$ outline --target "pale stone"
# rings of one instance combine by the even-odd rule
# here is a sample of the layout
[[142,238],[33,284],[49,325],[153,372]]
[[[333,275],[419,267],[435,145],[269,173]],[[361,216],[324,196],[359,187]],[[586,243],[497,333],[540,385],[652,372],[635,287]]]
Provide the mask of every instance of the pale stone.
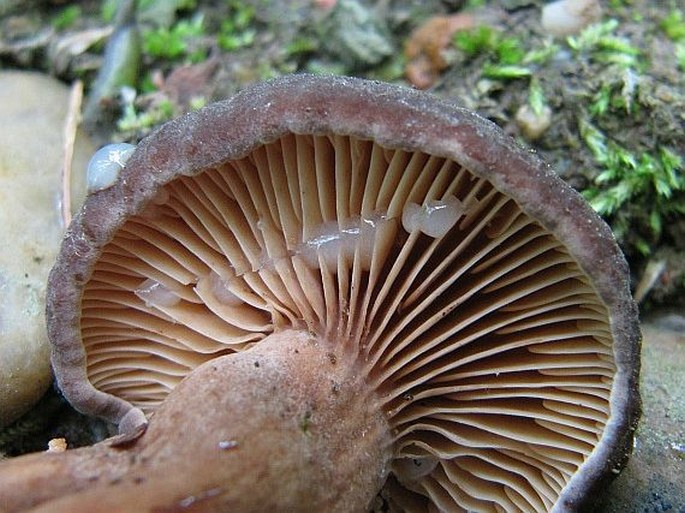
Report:
[[600,4],[598,0],[559,0],[545,4],[542,10],[541,23],[544,30],[551,35],[559,37],[563,37],[578,33],[584,28],[590,24],[596,22],[601,18],[602,12]]
[[[0,73],[0,427],[9,424],[30,408],[50,385],[51,378],[45,320],[45,293],[47,276],[56,256],[64,229],[60,213],[61,172],[63,147],[63,135],[68,106],[69,88],[55,79],[36,73],[4,71]],[[85,169],[94,147],[80,136],[76,142],[72,185],[73,207],[80,205],[85,194]]]
[[544,105],[539,113],[536,113],[530,105],[524,104],[516,111],[515,119],[517,123],[527,140],[534,141],[540,138],[551,125],[552,117],[552,112],[549,106]]

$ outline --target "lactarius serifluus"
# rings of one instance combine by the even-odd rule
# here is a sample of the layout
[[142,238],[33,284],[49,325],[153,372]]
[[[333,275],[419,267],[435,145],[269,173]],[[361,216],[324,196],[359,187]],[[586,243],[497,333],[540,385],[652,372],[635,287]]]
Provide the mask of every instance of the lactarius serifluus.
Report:
[[121,437],[61,454],[33,455],[0,465],[0,491],[6,510],[103,511],[332,511],[578,512],[596,489],[619,470],[627,458],[638,413],[639,330],[626,264],[606,224],[545,165],[483,118],[421,92],[358,79],[293,76],[249,88],[232,98],[165,125],[139,145],[113,184],[92,194],[70,228],[50,278],[48,316],[53,365],[61,390],[77,409],[119,423]]

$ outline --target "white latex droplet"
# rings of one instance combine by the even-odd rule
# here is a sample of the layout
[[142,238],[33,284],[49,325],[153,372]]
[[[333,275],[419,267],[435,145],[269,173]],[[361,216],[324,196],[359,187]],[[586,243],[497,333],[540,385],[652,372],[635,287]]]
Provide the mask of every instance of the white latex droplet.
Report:
[[463,203],[453,196],[450,196],[443,200],[427,200],[423,206],[410,202],[404,207],[402,218],[402,223],[405,230],[410,233],[416,230],[419,230],[430,237],[437,238],[442,237],[447,234],[463,214],[465,210]]
[[181,299],[177,294],[160,283],[151,279],[147,279],[136,289],[134,290],[134,294],[142,300],[144,301],[147,307],[171,307],[177,305]]
[[101,148],[92,156],[87,169],[87,185],[88,193],[92,193],[112,186],[135,149],[135,146],[127,143],[120,143],[105,146]]
[[358,253],[357,265],[364,270],[368,270],[371,264],[377,232],[389,222],[382,214],[374,214],[373,217],[367,218],[356,217],[339,222],[335,221],[324,223],[317,228],[314,235],[300,245],[297,251],[311,268],[319,268],[322,261],[330,269],[336,268],[340,257],[351,264]]
[[201,281],[208,280],[209,288],[218,302],[224,305],[231,306],[238,306],[244,304],[243,300],[229,289],[229,281],[219,276],[216,272],[212,271],[209,275],[200,278]]
[[358,243],[360,262],[362,269],[366,270],[370,269],[376,244],[376,235],[391,222],[388,219],[382,216],[372,218],[366,219],[362,219],[359,232]]
[[393,472],[400,481],[404,483],[409,483],[414,482],[424,477],[432,472],[436,468],[439,461],[437,457],[428,456],[399,458],[392,462]]
[[426,213],[423,221],[423,225],[422,229],[425,234],[431,237],[438,238],[446,235],[455,224],[464,211],[463,205],[459,200],[451,196],[444,200],[429,200],[424,207]]
[[302,244],[299,252],[305,260],[307,264],[314,268],[319,268],[319,259],[325,262],[326,266],[330,268],[337,267],[338,256],[342,248],[342,235],[338,224],[335,220],[331,222],[325,223],[318,227],[314,236],[310,238]]
[[421,222],[423,215],[423,210],[419,204],[412,202],[408,202],[403,209],[402,218],[402,224],[405,230],[410,233],[421,229]]

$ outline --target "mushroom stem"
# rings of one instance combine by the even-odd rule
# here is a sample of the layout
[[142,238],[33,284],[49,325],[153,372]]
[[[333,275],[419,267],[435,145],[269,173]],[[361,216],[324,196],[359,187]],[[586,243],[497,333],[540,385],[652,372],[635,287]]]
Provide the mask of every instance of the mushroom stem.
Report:
[[271,335],[247,351],[216,358],[198,368],[176,388],[150,420],[147,431],[135,441],[118,445],[115,437],[88,448],[20,457],[0,464],[0,511],[7,513],[18,511],[80,512],[181,511],[193,506],[205,511],[366,511],[388,475],[391,433],[379,401],[357,371],[357,362],[344,354],[332,353],[330,345],[304,332],[286,331]]

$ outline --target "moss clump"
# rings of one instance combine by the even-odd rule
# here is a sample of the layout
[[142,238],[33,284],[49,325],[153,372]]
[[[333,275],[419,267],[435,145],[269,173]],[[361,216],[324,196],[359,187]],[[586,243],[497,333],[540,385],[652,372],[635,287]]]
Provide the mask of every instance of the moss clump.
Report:
[[[671,2],[655,3],[642,0],[612,2],[605,7],[603,19],[571,37],[554,38],[541,32],[538,8],[534,5],[502,10],[488,4],[483,18],[500,21],[455,37],[455,55],[436,89],[439,93],[460,99],[465,106],[483,114],[535,149],[573,186],[582,192],[595,208],[612,226],[638,278],[646,263],[667,248],[685,253],[685,180],[683,173],[685,134],[682,129],[685,118],[685,75],[682,71],[685,60],[685,24],[682,10]],[[542,132],[532,131],[521,120],[521,111],[545,116],[551,110],[551,124]],[[521,74],[491,73],[493,66],[503,66],[497,55],[509,55]],[[683,286],[669,293],[669,300],[682,296]],[[685,283],[685,277],[676,276],[669,283]]]

